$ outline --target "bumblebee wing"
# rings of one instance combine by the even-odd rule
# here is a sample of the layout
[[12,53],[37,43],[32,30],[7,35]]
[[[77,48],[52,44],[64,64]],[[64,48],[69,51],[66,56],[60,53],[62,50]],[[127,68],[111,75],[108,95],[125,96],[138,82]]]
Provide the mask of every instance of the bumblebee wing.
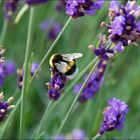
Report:
[[67,64],[65,62],[61,62],[59,63],[55,63],[55,65],[57,69],[60,73],[65,73],[67,68]]
[[72,61],[74,59],[79,58],[83,56],[82,53],[74,53],[70,54],[62,54],[62,56],[63,60],[68,61]]

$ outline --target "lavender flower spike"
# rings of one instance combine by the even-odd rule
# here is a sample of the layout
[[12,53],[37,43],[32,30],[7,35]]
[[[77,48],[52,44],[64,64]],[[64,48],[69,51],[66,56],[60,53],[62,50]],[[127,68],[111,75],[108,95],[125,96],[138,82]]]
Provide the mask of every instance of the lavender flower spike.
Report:
[[105,0],[99,0],[101,1],[95,0],[96,1],[88,0],[67,0],[66,3],[66,13],[74,18],[81,17],[87,14],[92,15],[94,15],[97,10],[101,9],[102,5],[103,7],[104,1]]
[[123,127],[125,120],[125,116],[128,112],[128,105],[124,102],[118,99],[114,98],[112,100],[111,98],[108,102],[109,106],[106,108],[105,109],[103,113],[104,114],[104,118],[100,129],[99,132],[100,135],[103,135],[105,132],[112,131],[115,129],[121,130]]
[[[18,81],[18,85],[19,89],[22,89],[23,75],[23,70],[21,69],[17,69]],[[38,63],[33,62],[31,68],[31,74],[30,72],[31,78],[33,76],[35,72],[39,65]]]
[[64,90],[64,86],[65,86],[67,79],[65,75],[61,73],[60,73],[54,69],[52,67],[51,70],[51,80],[48,84],[47,82],[48,90],[48,95],[50,99],[54,100],[58,100],[62,91]]
[[40,4],[47,3],[49,1],[47,0],[25,0],[26,3],[30,6],[32,6]]
[[8,110],[10,110],[14,108],[15,106],[14,105],[10,105],[13,100],[13,97],[10,97],[7,101],[3,101],[4,96],[2,91],[0,94],[0,121],[2,121],[7,115]]
[[136,0],[130,1],[128,1],[126,5],[120,5],[118,1],[114,0],[110,3],[109,12],[110,24],[104,24],[108,29],[109,36],[112,42],[114,43],[115,47],[115,51],[122,52],[124,51],[125,47],[129,45],[129,44],[133,44],[136,45],[136,41],[139,40],[140,40],[140,6],[137,2],[136,4]]
[[[109,48],[108,46],[107,48],[106,40],[104,36],[101,36],[100,39],[99,47],[97,48],[96,48],[91,45],[90,44],[90,48],[92,48],[95,54],[95,55],[99,57],[99,62],[96,69],[92,75],[91,76],[88,82],[87,81],[87,85],[85,86],[81,95],[79,98],[80,103],[81,102],[84,102],[92,98],[99,90],[100,89],[104,79],[104,75],[106,68],[107,63],[110,58],[114,56],[114,50]],[[80,88],[81,88],[82,84],[79,84],[75,86],[74,91],[76,93],[78,93]],[[85,81],[85,78],[84,79]]]
[[[87,84],[83,90],[83,91],[80,97],[79,96],[79,101],[82,102],[84,102],[92,98],[93,98],[93,97],[99,90],[103,82],[105,69],[106,69],[107,61],[102,59],[103,60],[100,60],[98,65],[95,71],[92,75]],[[74,92],[77,93],[78,93],[79,89],[81,88],[82,84],[78,84],[80,85],[76,85],[74,89]]]
[[20,1],[18,0],[5,0],[5,19],[8,19],[9,20],[15,11],[16,11],[18,2]]

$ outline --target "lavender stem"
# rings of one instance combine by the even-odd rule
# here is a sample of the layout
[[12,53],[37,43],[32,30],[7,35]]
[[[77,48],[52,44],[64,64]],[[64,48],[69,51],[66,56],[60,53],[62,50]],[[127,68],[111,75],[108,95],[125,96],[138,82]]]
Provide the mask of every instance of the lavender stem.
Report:
[[15,22],[15,24],[19,23],[20,20],[24,14],[29,8],[29,7],[26,3],[21,9],[16,17]]
[[92,140],[96,140],[97,138],[101,136],[98,132],[92,139]]
[[85,81],[82,86],[75,98],[70,107],[63,120],[56,134],[57,135],[60,133],[66,122],[71,112],[72,112],[77,100],[78,100],[79,97],[83,89],[87,83],[89,79],[94,71],[99,61],[97,61],[93,67]]
[[47,119],[48,111],[50,107],[53,102],[50,100],[47,106],[43,116],[38,126],[35,138],[37,139],[40,134],[41,129],[45,122],[46,117]]
[[7,30],[8,24],[7,20],[5,20],[3,26],[0,38],[0,44],[3,45],[3,43],[4,43]]
[[60,38],[63,33],[70,22],[72,18],[71,16],[67,21],[66,23],[59,34],[58,35],[54,42],[53,43],[50,47],[48,51],[47,51],[45,55],[42,59],[39,65],[31,79],[30,82],[31,83],[37,73],[42,65],[45,61],[48,56],[51,52]]
[[24,126],[25,120],[24,121],[25,117],[25,95],[27,86],[27,82],[28,76],[27,78],[28,74],[28,65],[30,53],[30,49],[32,40],[33,24],[34,10],[33,6],[30,10],[30,13],[28,25],[28,32],[27,37],[26,48],[25,57],[24,64],[23,68],[24,67],[23,82],[21,94],[21,105],[20,120],[20,132],[19,137],[22,138],[23,138],[23,132],[24,128],[25,124]]

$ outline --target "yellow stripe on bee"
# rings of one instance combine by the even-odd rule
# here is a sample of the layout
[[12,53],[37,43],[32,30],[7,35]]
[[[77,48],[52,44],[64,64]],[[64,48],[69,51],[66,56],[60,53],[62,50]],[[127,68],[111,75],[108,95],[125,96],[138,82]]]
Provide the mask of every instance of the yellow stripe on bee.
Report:
[[54,66],[53,61],[54,57],[58,54],[53,54],[50,59],[49,62],[50,66],[53,67]]
[[72,66],[76,63],[74,61],[70,61],[68,65],[71,66]]
[[68,72],[72,67],[75,63],[74,61],[70,61],[68,64],[68,66],[66,68],[66,72]]

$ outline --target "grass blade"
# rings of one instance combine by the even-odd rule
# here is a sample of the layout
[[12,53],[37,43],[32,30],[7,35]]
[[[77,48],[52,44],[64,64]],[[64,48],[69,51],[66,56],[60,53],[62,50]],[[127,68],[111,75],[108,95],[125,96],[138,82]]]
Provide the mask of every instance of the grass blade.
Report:
[[71,112],[72,112],[77,100],[78,100],[79,97],[83,89],[87,83],[88,81],[95,69],[97,64],[98,64],[98,61],[97,61],[90,72],[88,76],[84,82],[81,88],[75,98],[70,107],[63,120],[63,121],[60,126],[56,134],[56,135],[60,134],[60,133],[66,122]]
[[24,121],[25,117],[24,118],[25,110],[25,96],[28,78],[28,64],[30,53],[30,49],[32,40],[33,24],[34,10],[33,6],[30,10],[30,13],[28,25],[28,32],[27,36],[26,49],[25,55],[24,66],[23,66],[24,68],[23,81],[21,95],[21,105],[20,120],[20,132],[19,137],[22,138],[23,138],[24,125],[25,119]]

